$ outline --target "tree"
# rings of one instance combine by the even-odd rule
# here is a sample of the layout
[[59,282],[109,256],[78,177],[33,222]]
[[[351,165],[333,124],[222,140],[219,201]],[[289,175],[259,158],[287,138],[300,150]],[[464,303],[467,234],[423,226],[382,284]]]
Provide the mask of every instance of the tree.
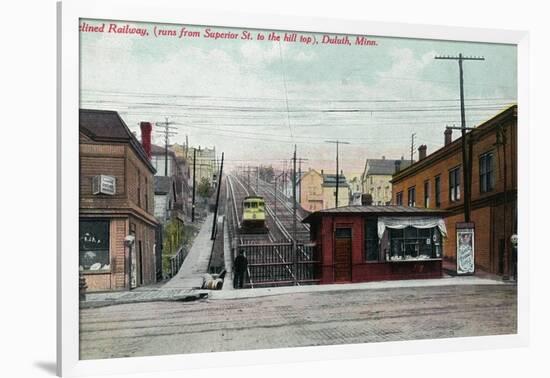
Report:
[[204,198],[209,198],[212,193],[212,188],[209,180],[205,177],[203,177],[197,188],[198,195]]
[[259,169],[259,175],[261,179],[267,182],[271,182],[274,176],[274,170],[272,166],[267,167],[265,166],[260,166]]

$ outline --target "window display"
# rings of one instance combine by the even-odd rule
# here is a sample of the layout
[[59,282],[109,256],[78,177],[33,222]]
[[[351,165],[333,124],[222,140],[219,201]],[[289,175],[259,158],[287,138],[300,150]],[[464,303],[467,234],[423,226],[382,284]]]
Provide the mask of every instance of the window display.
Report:
[[107,271],[110,269],[109,246],[109,221],[86,220],[84,221],[80,221],[79,233],[80,233],[79,239],[80,261],[80,271]]
[[421,229],[410,226],[402,229],[390,229],[390,247],[391,253],[389,257],[390,261],[411,260],[421,260],[432,259],[441,257],[441,233],[437,227],[424,229]]

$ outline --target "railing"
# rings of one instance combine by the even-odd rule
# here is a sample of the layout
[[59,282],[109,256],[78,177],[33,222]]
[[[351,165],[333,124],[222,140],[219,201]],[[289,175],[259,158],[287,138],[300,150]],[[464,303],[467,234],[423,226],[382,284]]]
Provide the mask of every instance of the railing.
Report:
[[320,262],[315,253],[314,245],[310,244],[298,243],[295,251],[292,243],[268,243],[264,244],[239,244],[238,249],[243,250],[248,262],[248,279],[246,285],[251,288],[260,287],[293,285],[314,284],[319,283],[320,269]]
[[186,256],[186,254],[184,251],[183,247],[180,247],[180,248],[176,254],[170,257],[170,269],[169,273],[170,277],[172,277],[176,275],[180,268]]

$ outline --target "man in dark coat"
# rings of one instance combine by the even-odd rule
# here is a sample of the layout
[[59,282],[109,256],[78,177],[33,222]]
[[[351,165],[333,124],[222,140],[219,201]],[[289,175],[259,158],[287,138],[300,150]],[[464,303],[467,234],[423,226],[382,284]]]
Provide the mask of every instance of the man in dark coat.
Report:
[[246,274],[248,262],[246,257],[244,255],[244,251],[240,249],[239,254],[234,261],[234,273],[235,271],[234,280],[234,288],[243,288],[245,275]]

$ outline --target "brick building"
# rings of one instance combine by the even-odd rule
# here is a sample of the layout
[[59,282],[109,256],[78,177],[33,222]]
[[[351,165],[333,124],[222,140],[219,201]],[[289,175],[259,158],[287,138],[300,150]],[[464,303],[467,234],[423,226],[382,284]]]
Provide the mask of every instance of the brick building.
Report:
[[[155,247],[156,241],[155,233],[159,225],[154,216],[154,168],[150,162],[150,153],[145,150],[128,128],[116,111],[88,110],[81,109],[79,121],[80,143],[79,173],[80,189],[80,217],[79,237],[80,271],[84,275],[89,291],[127,290],[139,286],[154,283],[156,279]],[[150,146],[150,124],[142,123],[142,136],[145,140],[144,146]]]
[[[475,225],[475,267],[484,271],[507,276],[510,272],[511,252],[510,236],[517,233],[517,105],[508,108],[469,132],[471,140],[469,144],[471,160],[471,220]],[[448,228],[448,237],[444,242],[445,260],[449,266],[456,264],[456,224],[464,221],[464,202],[462,168],[462,137],[452,141],[451,129],[445,131],[445,146],[427,156],[425,145],[419,147],[419,161],[407,168],[395,173],[392,180],[394,204],[400,205],[440,209],[447,211],[445,220]]]

